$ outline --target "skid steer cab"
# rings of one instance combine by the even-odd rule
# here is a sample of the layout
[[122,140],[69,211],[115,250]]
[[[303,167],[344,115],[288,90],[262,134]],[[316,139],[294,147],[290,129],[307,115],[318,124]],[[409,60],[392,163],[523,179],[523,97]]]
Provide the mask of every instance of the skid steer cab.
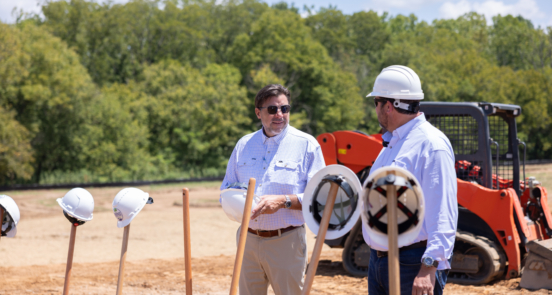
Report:
[[[473,285],[484,284],[496,279],[520,277],[523,266],[522,262],[529,259],[541,261],[530,271],[532,278],[541,267],[545,276],[545,286],[539,285],[522,277],[521,286],[527,288],[552,288],[552,260],[548,261],[545,257],[552,257],[552,241],[547,241],[552,235],[552,219],[548,205],[547,191],[535,178],[526,178],[525,171],[526,144],[517,138],[516,118],[521,112],[520,106],[492,103],[463,103],[421,102],[421,109],[428,121],[448,137],[455,153],[455,164],[458,186],[459,219],[451,271],[448,278],[450,282]],[[362,184],[367,177],[373,164],[383,147],[380,134],[369,135],[356,131],[338,131],[317,136],[327,165],[334,164],[344,165],[354,171]],[[325,241],[331,248],[343,248],[342,260],[345,270],[355,276],[367,276],[370,249],[363,239],[359,219],[352,230],[346,235],[338,239]],[[540,254],[533,259],[528,254],[535,255],[531,249],[538,249]],[[550,269],[546,270],[546,265],[551,265]]]

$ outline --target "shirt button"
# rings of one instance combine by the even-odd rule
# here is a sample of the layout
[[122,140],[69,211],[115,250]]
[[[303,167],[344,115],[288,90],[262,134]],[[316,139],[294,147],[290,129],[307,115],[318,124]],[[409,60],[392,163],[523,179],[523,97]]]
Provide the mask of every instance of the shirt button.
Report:
[[259,187],[262,187],[262,184],[260,184]]
[[266,169],[266,167],[262,168],[265,169]]
[[270,153],[270,151],[266,151],[269,153]]

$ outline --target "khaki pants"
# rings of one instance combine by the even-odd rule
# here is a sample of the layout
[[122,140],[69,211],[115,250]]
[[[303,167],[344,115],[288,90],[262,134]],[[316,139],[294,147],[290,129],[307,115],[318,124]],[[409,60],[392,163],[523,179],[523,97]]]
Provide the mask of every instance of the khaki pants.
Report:
[[[269,282],[277,295],[286,295],[301,294],[304,283],[304,277],[308,260],[306,242],[306,228],[303,226],[278,236],[269,238],[260,237],[254,234],[248,232],[239,282],[239,295],[263,295],[267,294]],[[239,241],[240,228],[235,239]]]

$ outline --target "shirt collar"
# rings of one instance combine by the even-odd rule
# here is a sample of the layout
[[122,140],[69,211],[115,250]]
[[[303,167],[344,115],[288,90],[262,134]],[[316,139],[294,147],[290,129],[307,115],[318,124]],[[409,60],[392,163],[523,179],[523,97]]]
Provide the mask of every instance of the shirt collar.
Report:
[[389,132],[389,131],[382,135],[382,139],[387,142],[389,142],[393,136],[397,136],[399,140],[400,139],[401,139],[405,136],[413,129],[419,125],[427,121],[423,112],[422,114],[409,121],[395,130],[393,133]]
[[275,136],[271,137],[267,137],[263,129],[265,128],[263,127],[262,126],[261,132],[262,140],[263,144],[266,144],[270,141],[268,140],[273,140],[276,144],[280,144],[281,140],[285,137],[290,126],[289,127],[289,123],[283,131],[279,134]]

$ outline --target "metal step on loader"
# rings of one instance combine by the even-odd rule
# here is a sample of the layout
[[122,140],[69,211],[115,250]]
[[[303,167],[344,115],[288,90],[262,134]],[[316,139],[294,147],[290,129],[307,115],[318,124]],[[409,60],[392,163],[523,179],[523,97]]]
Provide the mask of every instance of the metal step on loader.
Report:
[[[451,270],[448,277],[448,282],[471,285],[482,285],[498,279],[509,279],[521,276],[520,286],[529,289],[552,289],[552,216],[548,206],[547,191],[535,178],[525,178],[525,164],[526,144],[517,138],[516,118],[521,114],[520,106],[494,103],[463,103],[421,102],[421,109],[428,121],[447,135],[455,153],[455,165],[458,183],[459,220]],[[345,165],[355,172],[362,183],[366,179],[374,162],[382,148],[381,134],[368,135],[357,131],[338,131],[317,136],[327,165],[334,164]],[[348,234],[338,239],[325,241],[331,248],[344,248],[342,256],[344,269],[354,276],[366,276],[371,250],[362,238],[361,221],[359,220]]]

